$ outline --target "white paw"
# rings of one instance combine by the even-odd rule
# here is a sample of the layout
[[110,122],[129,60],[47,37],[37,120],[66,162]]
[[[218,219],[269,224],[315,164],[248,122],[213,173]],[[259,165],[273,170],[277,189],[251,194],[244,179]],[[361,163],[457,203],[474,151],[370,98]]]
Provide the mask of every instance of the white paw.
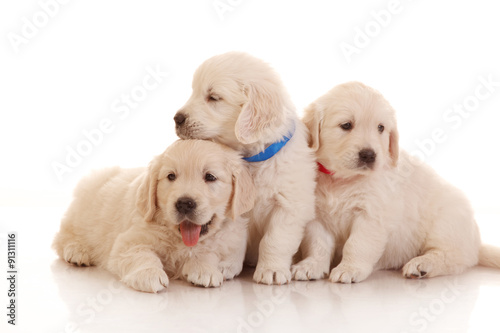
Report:
[[329,279],[332,282],[338,282],[348,284],[353,283],[360,282],[366,279],[372,272],[372,268],[340,263],[340,264],[331,271]]
[[149,268],[145,269],[142,269],[128,274],[122,278],[122,282],[128,286],[137,290],[145,292],[157,293],[157,292],[162,290],[168,286],[169,280],[167,275],[163,269],[157,268]]
[[89,266],[91,265],[89,256],[88,254],[79,244],[75,243],[70,243],[64,247],[64,251],[63,254],[64,260],[70,263],[74,264],[78,266]]
[[195,285],[206,287],[217,287],[221,286],[224,278],[222,273],[217,269],[206,265],[202,266],[193,264],[185,264],[182,270],[182,274],[185,279],[189,282]]
[[326,265],[310,258],[307,258],[296,264],[292,266],[292,275],[294,280],[302,280],[300,281],[322,279],[326,277],[328,273],[329,269],[329,265],[330,264]]
[[260,268],[258,264],[255,272],[253,278],[255,282],[270,285],[275,284],[279,285],[288,284],[291,280],[291,273],[289,269],[266,269]]
[[432,269],[432,262],[423,256],[421,257],[416,257],[411,260],[404,266],[402,270],[403,274],[406,278],[417,279],[426,277],[430,277],[430,273]]
[[238,263],[240,264],[233,264],[222,265],[218,268],[222,273],[224,280],[229,280],[240,274],[243,268],[243,263]]

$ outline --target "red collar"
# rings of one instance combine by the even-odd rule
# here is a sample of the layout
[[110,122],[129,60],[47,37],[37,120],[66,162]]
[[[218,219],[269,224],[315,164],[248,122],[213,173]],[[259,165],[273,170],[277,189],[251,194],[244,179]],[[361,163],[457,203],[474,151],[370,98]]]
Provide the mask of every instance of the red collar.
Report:
[[334,172],[333,172],[325,168],[321,163],[317,162],[318,167],[320,172],[330,175],[334,175],[336,173]]

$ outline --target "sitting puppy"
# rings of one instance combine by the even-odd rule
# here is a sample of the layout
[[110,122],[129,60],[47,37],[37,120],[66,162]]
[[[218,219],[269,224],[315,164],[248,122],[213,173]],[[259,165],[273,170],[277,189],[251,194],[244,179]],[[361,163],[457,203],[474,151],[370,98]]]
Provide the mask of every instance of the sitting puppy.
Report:
[[244,259],[247,235],[246,221],[239,216],[252,208],[254,200],[254,189],[252,181],[239,154],[230,149],[209,141],[186,140],[175,142],[162,154],[154,158],[148,168],[122,169],[118,167],[97,171],[82,180],[75,190],[74,199],[62,221],[60,231],[56,236],[53,246],[61,258],[79,266],[100,266],[119,276],[123,283],[137,290],[148,292],[157,292],[168,285],[167,273],[172,278],[182,277],[193,284],[208,287],[220,286],[223,280],[232,278],[241,272]]
[[316,193],[316,208],[317,220],[308,225],[302,249],[307,258],[292,268],[296,279],[301,280],[320,277],[328,271],[334,251],[342,257],[340,264],[332,269],[330,276],[332,282],[350,283],[364,281],[375,269],[403,269],[403,275],[408,278],[419,278],[458,273],[478,263],[500,268],[500,249],[481,245],[479,233],[470,204],[462,192],[444,181],[428,166],[416,162],[405,152],[399,150],[395,111],[379,92],[361,83],[351,82],[336,87],[314,102],[307,109],[303,120],[310,131],[310,146],[316,151],[319,168]]
[[249,238],[246,263],[256,266],[254,281],[266,284],[287,284],[292,278],[290,270],[293,256],[297,252],[307,223],[314,218],[314,195],[316,168],[314,155],[307,144],[307,130],[296,114],[295,109],[279,77],[269,65],[260,60],[244,53],[231,52],[215,56],[207,60],[196,70],[193,80],[193,92],[186,104],[178,111],[174,118],[177,134],[182,138],[215,140],[241,152],[248,164],[258,193],[254,209],[249,214]]

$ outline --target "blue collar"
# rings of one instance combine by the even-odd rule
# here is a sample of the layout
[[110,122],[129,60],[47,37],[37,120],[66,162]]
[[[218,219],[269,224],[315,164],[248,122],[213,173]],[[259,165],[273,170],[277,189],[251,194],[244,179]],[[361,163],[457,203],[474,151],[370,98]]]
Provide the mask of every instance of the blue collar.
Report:
[[259,162],[264,161],[272,157],[284,147],[291,138],[293,136],[295,129],[295,125],[294,127],[290,133],[282,138],[282,140],[274,143],[269,146],[263,151],[255,155],[248,157],[243,157],[244,160],[248,162]]

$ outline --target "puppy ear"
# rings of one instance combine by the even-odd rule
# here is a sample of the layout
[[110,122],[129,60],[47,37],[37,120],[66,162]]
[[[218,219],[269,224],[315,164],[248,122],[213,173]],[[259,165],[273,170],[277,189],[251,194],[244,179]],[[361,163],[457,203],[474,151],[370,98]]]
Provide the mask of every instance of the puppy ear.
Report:
[[156,198],[158,179],[158,171],[159,164],[155,158],[150,164],[145,172],[144,172],[142,181],[138,188],[136,196],[136,206],[139,212],[143,215],[146,222],[152,222],[156,211]]
[[309,146],[313,151],[317,151],[319,147],[320,143],[321,121],[322,123],[323,113],[314,102],[306,108],[303,119],[304,123],[308,129],[308,142]]
[[392,161],[392,166],[395,167],[398,165],[399,153],[399,134],[396,126],[395,124],[393,129],[390,133],[389,140],[389,153],[391,157]]
[[261,83],[258,88],[253,83],[244,87],[244,92],[247,97],[247,102],[243,105],[235,125],[235,133],[236,137],[241,143],[248,144],[254,143],[260,140],[264,134],[264,132],[271,133],[275,131],[279,125],[285,121],[284,107],[282,94],[276,84],[268,83]]
[[250,174],[248,170],[245,166],[240,164],[239,167],[234,168],[233,175],[233,194],[231,203],[229,211],[227,215],[233,219],[251,210],[254,206],[256,195],[256,190],[252,179]]

